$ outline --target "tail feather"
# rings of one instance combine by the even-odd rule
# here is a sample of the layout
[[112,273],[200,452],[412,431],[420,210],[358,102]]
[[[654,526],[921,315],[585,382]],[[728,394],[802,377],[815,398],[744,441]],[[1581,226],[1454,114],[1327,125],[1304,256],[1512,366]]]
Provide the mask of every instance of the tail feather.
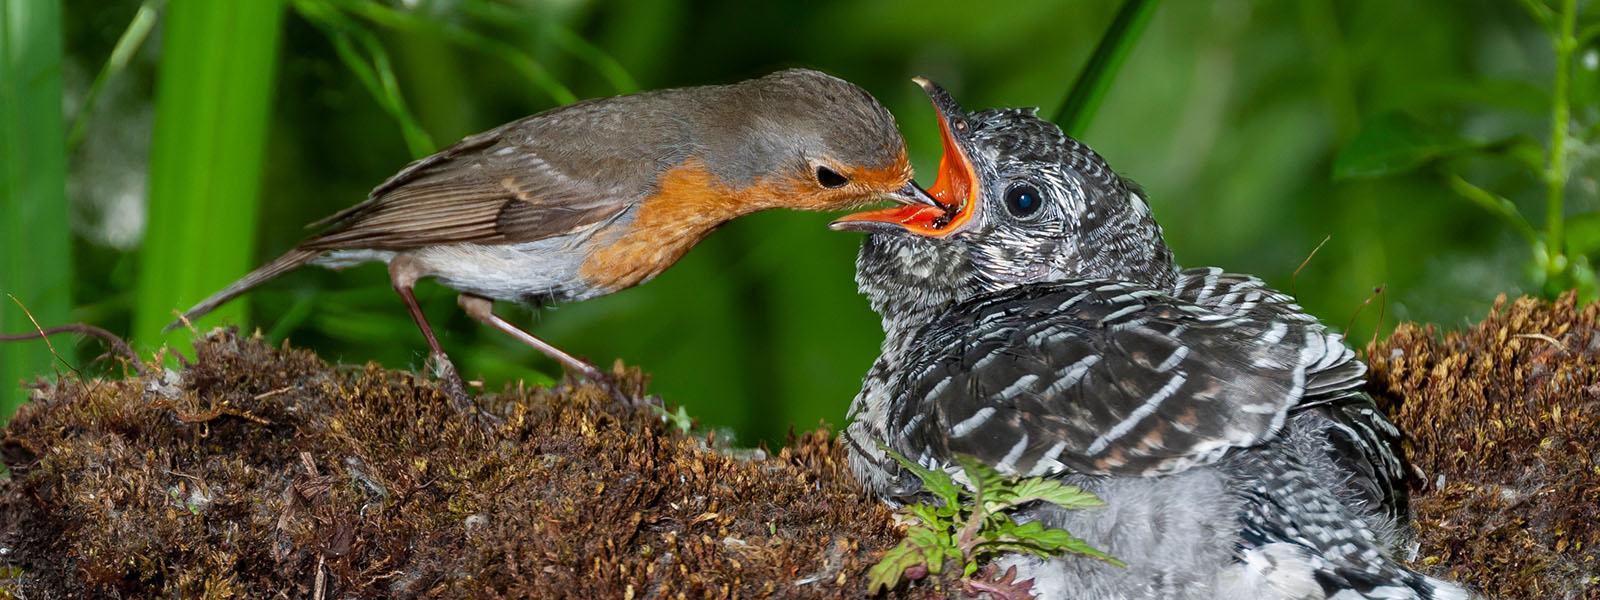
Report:
[[223,304],[265,282],[308,263],[319,255],[320,251],[296,248],[263,265],[197,304],[184,313],[183,317],[172,322],[163,329],[163,333],[170,331],[184,322],[197,320]]

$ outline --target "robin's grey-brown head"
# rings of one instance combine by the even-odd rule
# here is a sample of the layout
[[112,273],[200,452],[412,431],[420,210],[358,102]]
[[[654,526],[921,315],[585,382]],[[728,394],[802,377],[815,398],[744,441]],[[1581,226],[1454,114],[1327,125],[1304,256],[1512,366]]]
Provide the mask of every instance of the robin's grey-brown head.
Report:
[[814,70],[790,69],[722,88],[715,110],[718,126],[705,128],[707,153],[724,159],[707,167],[724,181],[738,185],[765,184],[785,198],[784,205],[795,208],[835,209],[852,207],[890,196],[903,202],[926,202],[919,189],[911,184],[911,169],[901,135],[891,114],[864,89],[841,79]]
[[858,282],[878,310],[929,307],[981,293],[1032,283],[1070,279],[1106,278],[1137,282],[1161,289],[1172,286],[1177,268],[1139,188],[1112,171],[1098,154],[1034,114],[1036,109],[1002,109],[965,113],[944,89],[929,81],[919,79],[939,114],[944,147],[938,181],[929,192],[944,208],[907,206],[847,216],[833,223],[833,229],[870,231],[858,261]]

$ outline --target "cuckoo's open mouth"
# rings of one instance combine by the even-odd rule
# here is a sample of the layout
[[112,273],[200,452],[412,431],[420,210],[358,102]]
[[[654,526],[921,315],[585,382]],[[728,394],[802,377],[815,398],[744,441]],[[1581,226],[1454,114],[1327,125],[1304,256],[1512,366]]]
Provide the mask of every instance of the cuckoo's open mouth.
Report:
[[928,237],[944,237],[957,230],[971,218],[975,202],[974,193],[976,176],[971,162],[953,135],[951,127],[963,128],[967,126],[958,108],[953,115],[939,102],[935,92],[936,86],[927,80],[917,77],[916,82],[924,87],[935,100],[934,105],[938,113],[943,150],[937,181],[927,192],[940,206],[936,207],[923,204],[913,204],[851,214],[834,221],[829,227],[835,230],[876,231],[900,230]]

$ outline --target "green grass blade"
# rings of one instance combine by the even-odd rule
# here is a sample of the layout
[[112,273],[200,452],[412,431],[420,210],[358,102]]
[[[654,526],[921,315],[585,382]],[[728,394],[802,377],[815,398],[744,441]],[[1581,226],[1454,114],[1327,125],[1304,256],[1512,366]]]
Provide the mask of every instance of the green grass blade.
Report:
[[398,30],[426,34],[448,40],[459,45],[505,61],[524,76],[527,80],[548,95],[559,104],[567,104],[577,101],[577,97],[564,85],[558,81],[531,55],[519,48],[462,28],[432,20],[412,13],[396,10],[369,0],[338,0],[336,4],[356,15],[380,25]]
[[1100,105],[1127,56],[1146,27],[1160,0],[1125,0],[1088,61],[1074,82],[1068,96],[1053,119],[1070,136],[1081,137]]
[[555,46],[589,65],[610,84],[617,94],[631,94],[640,90],[636,81],[621,63],[603,49],[547,16],[530,13],[522,9],[504,5],[496,2],[466,1],[458,5],[460,10],[488,22],[521,30],[537,29],[539,34],[546,36]]
[[[62,112],[62,16],[60,0],[0,0],[0,82],[0,142],[0,303],[0,332],[19,333],[35,329],[27,314],[5,295],[14,295],[43,327],[64,323],[70,317],[72,263],[65,181],[64,119]],[[0,424],[6,421],[26,396],[17,384],[18,380],[51,371],[53,357],[44,342],[0,343]],[[71,360],[71,344],[58,337],[53,345],[65,360]]]
[[[301,16],[320,28],[333,44],[341,60],[363,85],[376,102],[397,121],[413,159],[433,154],[437,147],[405,102],[387,52],[375,35],[330,5],[317,0],[300,0],[294,5]],[[357,50],[353,38],[358,39],[371,55],[370,61]]]
[[605,78],[618,94],[631,94],[640,90],[636,81],[616,59],[597,46],[572,31],[557,24],[547,22],[541,24],[543,28],[557,46],[587,63]]
[[140,48],[157,21],[157,13],[164,0],[145,0],[116,43],[111,54],[95,78],[78,111],[67,139],[66,148],[69,155],[80,145],[87,132],[87,126],[91,119],[101,93],[108,82],[121,74],[134,54]]
[[[149,223],[141,256],[134,326],[135,339],[149,346],[161,341],[160,329],[180,311],[246,273],[253,265],[253,251],[271,95],[283,5],[277,0],[173,0],[167,8],[150,155]],[[201,321],[201,325],[245,321],[246,304],[237,300]],[[188,335],[176,331],[174,341]]]

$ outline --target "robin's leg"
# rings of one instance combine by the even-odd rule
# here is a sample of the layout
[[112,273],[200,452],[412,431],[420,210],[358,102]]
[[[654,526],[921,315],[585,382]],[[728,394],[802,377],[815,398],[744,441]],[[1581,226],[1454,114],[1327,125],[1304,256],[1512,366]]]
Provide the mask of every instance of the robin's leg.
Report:
[[561,350],[511,324],[493,313],[493,300],[472,294],[463,293],[458,296],[458,304],[470,316],[511,336],[561,363],[565,369],[580,374],[590,382],[603,383],[608,381],[605,375],[596,367]]
[[422,272],[412,257],[402,254],[393,258],[388,265],[393,288],[403,301],[416,324],[421,331],[430,349],[430,360],[440,371],[438,375],[442,380],[444,390],[454,408],[460,413],[470,415],[479,412],[468,396],[465,385],[453,364],[443,350],[413,293],[413,289]]

